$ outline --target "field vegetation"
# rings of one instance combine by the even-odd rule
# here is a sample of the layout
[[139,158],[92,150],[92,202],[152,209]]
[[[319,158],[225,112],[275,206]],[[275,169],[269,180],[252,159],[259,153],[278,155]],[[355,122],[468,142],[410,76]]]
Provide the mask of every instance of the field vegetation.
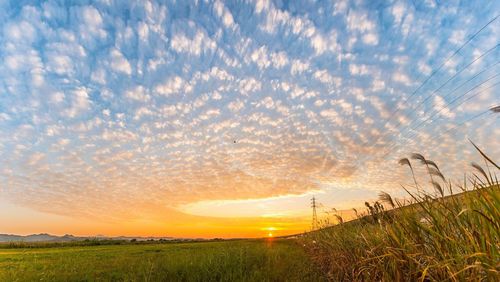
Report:
[[107,244],[95,246],[87,245],[83,246],[67,245],[62,247],[55,245],[33,248],[20,248],[0,249],[0,281],[321,281],[325,279],[316,269],[302,248],[293,240],[269,240],[239,240],[212,242],[150,244]]
[[[304,246],[329,279],[335,281],[500,281],[500,186],[494,172],[500,167],[479,150],[485,161],[485,168],[473,163],[474,172],[462,185],[454,185],[444,176],[436,163],[419,154],[414,154],[409,158],[400,159],[400,164],[408,167],[413,175],[414,187],[403,187],[409,195],[409,201],[394,199],[388,193],[380,192],[380,199],[374,203],[366,203],[366,212],[359,215],[357,220],[346,222],[337,214],[337,225],[312,232],[302,238]],[[430,182],[428,186],[417,182],[413,169],[416,164],[423,165]]]

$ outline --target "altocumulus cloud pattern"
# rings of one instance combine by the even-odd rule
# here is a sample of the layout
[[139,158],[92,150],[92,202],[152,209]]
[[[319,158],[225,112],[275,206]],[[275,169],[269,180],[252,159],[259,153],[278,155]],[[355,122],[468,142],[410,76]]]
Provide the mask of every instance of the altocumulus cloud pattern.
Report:
[[500,157],[498,118],[488,114],[471,119],[499,102],[498,71],[500,19],[489,25],[452,57],[454,52],[500,11],[497,1],[249,1],[102,1],[2,1],[0,8],[0,157],[0,195],[12,202],[50,213],[92,216],[131,216],[149,210],[166,210],[202,200],[246,199],[352,189],[367,191],[398,188],[398,172],[390,171],[398,157],[414,151],[457,162],[443,163],[443,170],[451,173],[475,157],[466,138],[471,137],[494,157]]

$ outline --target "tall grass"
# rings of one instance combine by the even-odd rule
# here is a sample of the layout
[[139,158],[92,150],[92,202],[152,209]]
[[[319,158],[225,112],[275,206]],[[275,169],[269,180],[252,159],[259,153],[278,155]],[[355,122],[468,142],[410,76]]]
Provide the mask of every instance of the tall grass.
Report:
[[[499,167],[476,147],[485,160],[486,169],[477,164],[472,164],[475,171],[460,185],[452,185],[450,180],[446,179],[436,163],[419,154],[401,160],[400,164],[408,167],[413,175],[415,187],[402,187],[407,191],[410,201],[395,200],[387,193],[382,192],[378,201],[372,204],[366,202],[367,210],[366,215],[360,215],[356,221],[344,222],[340,217],[339,224],[310,233],[302,239],[306,249],[331,280],[340,281],[493,281],[500,281],[500,186],[495,174]],[[417,163],[424,166],[427,172],[432,190],[416,181],[413,168]]]

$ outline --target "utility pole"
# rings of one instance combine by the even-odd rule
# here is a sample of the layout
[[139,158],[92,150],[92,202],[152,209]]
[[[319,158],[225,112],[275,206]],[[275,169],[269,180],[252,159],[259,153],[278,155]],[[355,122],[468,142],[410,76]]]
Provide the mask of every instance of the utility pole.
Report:
[[317,229],[318,227],[316,207],[317,207],[316,200],[314,196],[313,197],[311,200],[311,206],[313,210],[312,223],[312,229],[313,231]]

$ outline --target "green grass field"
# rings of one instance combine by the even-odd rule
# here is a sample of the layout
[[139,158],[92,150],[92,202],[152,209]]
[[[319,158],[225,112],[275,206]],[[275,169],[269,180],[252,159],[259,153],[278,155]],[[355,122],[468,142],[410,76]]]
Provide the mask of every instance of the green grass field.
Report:
[[323,281],[322,277],[318,274],[301,247],[294,240],[274,239],[272,240],[247,240],[191,243],[143,244],[39,248],[26,248],[0,249],[0,281]]

